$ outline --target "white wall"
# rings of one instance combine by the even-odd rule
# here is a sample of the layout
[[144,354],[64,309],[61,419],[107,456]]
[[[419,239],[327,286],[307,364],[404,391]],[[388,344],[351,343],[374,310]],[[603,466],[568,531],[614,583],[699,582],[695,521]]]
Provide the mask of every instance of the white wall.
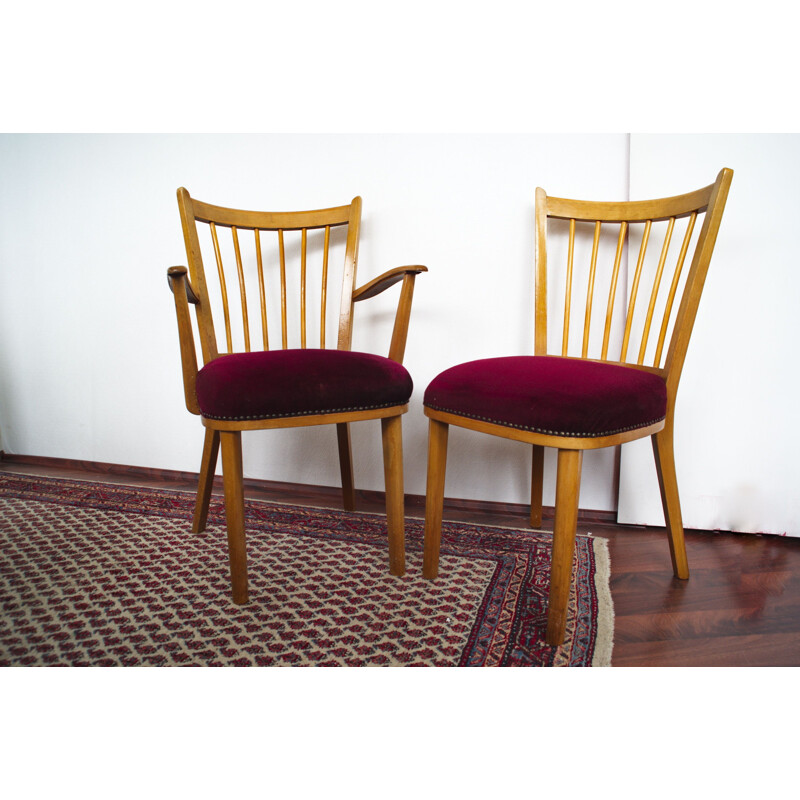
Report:
[[[800,535],[800,474],[796,459],[797,431],[794,424],[800,392],[797,349],[800,338],[800,275],[796,240],[797,222],[800,217],[800,135],[646,135],[636,134],[631,137],[631,199],[673,194],[710,183],[724,165],[734,170],[734,177],[681,380],[676,409],[676,459],[684,522],[688,527]],[[663,519],[649,441],[639,441],[621,448],[619,521],[662,525]]]
[[[359,283],[395,265],[424,262],[431,272],[418,278],[406,363],[416,383],[410,411],[405,417],[406,491],[424,494],[427,425],[420,405],[423,389],[438,372],[454,363],[479,357],[530,352],[532,341],[533,194],[537,184],[556,195],[609,199],[629,197],[627,135],[519,135],[1,135],[0,148],[0,447],[13,453],[197,471],[203,431],[183,405],[174,311],[164,274],[168,265],[186,263],[174,190],[183,184],[198,198],[239,207],[290,209],[340,204],[361,193],[364,203]],[[687,526],[800,534],[792,416],[799,383],[792,366],[800,331],[795,305],[800,296],[792,233],[799,212],[800,136],[645,136],[631,136],[630,197],[674,194],[710,182],[723,165],[736,173],[678,396],[678,477]],[[448,496],[527,503],[529,468],[527,447],[453,428],[446,492]],[[245,472],[250,477],[325,485],[339,485],[333,430],[324,428],[250,434],[245,440]],[[635,443],[621,449],[620,520],[663,524],[648,443]],[[355,348],[386,353],[397,290],[356,307]],[[581,502],[583,508],[616,510],[613,451],[586,454]],[[360,488],[382,489],[382,466],[377,422],[354,426],[356,479]],[[553,463],[549,460],[545,502],[553,503]]]
[[[169,265],[186,263],[174,190],[184,184],[195,197],[224,205],[269,209],[292,209],[337,205],[360,193],[365,201],[358,282],[365,282],[391,266],[425,263],[431,272],[418,278],[406,363],[416,383],[411,409],[404,419],[407,492],[424,494],[427,424],[420,404],[425,385],[443,368],[474,358],[532,351],[533,198],[537,184],[554,194],[626,199],[628,187],[628,137],[624,135],[531,135],[0,135],[0,438],[6,452],[196,471],[199,466],[202,426],[184,409],[173,306],[164,275]],[[447,495],[510,502],[528,502],[529,453],[523,445],[454,429],[451,438]],[[332,428],[252,433],[245,441],[245,471],[249,477],[326,485],[340,483]],[[355,349],[387,353],[396,289],[356,307]],[[587,456],[581,503],[586,508],[613,510],[616,506],[613,451]],[[378,423],[354,425],[355,475],[359,488],[382,489],[382,466]],[[553,482],[549,474],[545,502],[552,502]]]

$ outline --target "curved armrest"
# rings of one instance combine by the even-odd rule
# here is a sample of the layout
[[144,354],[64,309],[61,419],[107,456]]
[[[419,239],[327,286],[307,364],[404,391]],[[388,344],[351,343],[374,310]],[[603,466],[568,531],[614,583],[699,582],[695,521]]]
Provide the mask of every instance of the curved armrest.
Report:
[[414,265],[412,266],[404,266],[395,268],[384,273],[363,286],[356,289],[353,294],[353,301],[356,302],[373,297],[381,293],[396,283],[404,279],[407,274],[414,276],[422,272],[427,272],[427,267],[420,265]]
[[182,282],[185,284],[185,292],[188,302],[197,305],[199,300],[191,285],[187,276],[188,271],[185,266],[175,266],[168,268],[167,274],[170,287],[174,294],[177,286]]
[[374,297],[398,282],[403,282],[399,299],[388,357],[398,363],[402,363],[405,349],[408,330],[415,278],[417,274],[428,271],[426,266],[419,265],[397,267],[386,272],[354,291],[353,301],[356,302]]
[[186,267],[180,266],[174,266],[169,268],[167,273],[169,285],[174,297],[178,327],[186,407],[192,414],[201,414],[195,395],[195,384],[197,372],[197,362],[196,353],[189,309],[189,303],[198,304],[199,299],[189,284]]

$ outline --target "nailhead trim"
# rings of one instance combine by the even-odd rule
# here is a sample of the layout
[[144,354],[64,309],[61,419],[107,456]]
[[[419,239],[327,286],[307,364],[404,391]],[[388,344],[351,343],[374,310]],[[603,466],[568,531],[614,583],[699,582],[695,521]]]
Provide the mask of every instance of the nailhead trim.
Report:
[[267,415],[249,416],[219,416],[202,413],[203,418],[224,421],[236,421],[259,420],[286,418],[337,413],[343,413],[392,407],[398,405],[403,405],[406,401],[400,402],[390,402],[377,405],[361,406],[341,408],[303,411],[294,413],[283,413]]
[[665,415],[650,422],[598,433],[584,433],[553,431],[531,426],[526,426],[470,414],[429,404],[424,404],[429,408],[439,411],[498,425],[552,436],[582,438],[598,438],[603,437],[650,426],[665,419]]

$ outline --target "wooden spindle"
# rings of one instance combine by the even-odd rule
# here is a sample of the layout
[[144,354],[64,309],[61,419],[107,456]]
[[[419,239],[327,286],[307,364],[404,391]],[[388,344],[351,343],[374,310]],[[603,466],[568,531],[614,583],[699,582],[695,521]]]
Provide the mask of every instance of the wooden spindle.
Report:
[[320,342],[320,348],[325,349],[326,310],[329,247],[330,243],[330,225],[325,227],[323,260],[322,275],[321,300]]
[[254,231],[257,262],[261,315],[262,329],[263,347],[266,352],[269,349],[267,315],[262,253],[260,235],[260,231],[256,228]]
[[301,281],[300,304],[301,328],[301,348],[306,349],[306,265],[307,243],[307,229],[303,228],[301,234]]
[[595,223],[594,237],[587,294],[587,299],[582,352],[582,358],[587,358],[588,349],[594,285],[601,227],[601,223],[598,219]]
[[641,366],[643,363],[654,310],[659,290],[668,251],[675,223],[675,218],[671,217],[669,222],[656,273],[654,280],[640,347],[639,355],[637,363]]
[[288,345],[287,325],[286,274],[285,252],[283,230],[279,228],[278,232],[279,242],[280,266],[281,294],[282,343],[283,349],[287,349]]
[[248,316],[244,275],[243,266],[237,228],[233,225],[231,229],[236,261],[240,292],[245,348],[245,352],[250,352],[249,320]]
[[232,353],[233,351],[230,319],[227,290],[221,253],[215,223],[209,223],[218,271],[220,281],[224,320],[226,332],[227,352]]
[[643,266],[652,223],[652,220],[647,220],[645,226],[632,288],[628,307],[626,323],[621,352],[620,361],[624,362],[626,358],[628,345],[629,343],[639,284]]
[[688,220],[687,228],[678,258],[665,307],[664,315],[656,350],[654,361],[654,366],[659,368],[662,353],[675,296],[697,217],[697,212],[692,212]]
[[574,251],[575,227],[575,219],[570,219],[569,230],[569,237],[568,260],[566,285],[565,308],[564,322],[562,342],[562,356],[567,356],[571,303]]
[[620,269],[622,255],[628,227],[627,221],[620,222],[620,231],[617,246],[611,284],[609,294],[603,340],[601,359],[605,360],[607,358],[610,334],[616,291]]

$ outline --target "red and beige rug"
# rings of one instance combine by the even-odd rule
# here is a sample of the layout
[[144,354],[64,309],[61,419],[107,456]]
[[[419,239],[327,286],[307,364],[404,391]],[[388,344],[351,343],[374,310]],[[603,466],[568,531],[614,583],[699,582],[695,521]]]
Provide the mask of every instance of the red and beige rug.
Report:
[[213,498],[208,531],[198,536],[189,532],[194,496],[188,493],[3,473],[0,477],[0,666],[608,666],[611,660],[613,621],[607,545],[603,539],[578,536],[565,644],[555,649],[544,644],[551,538],[550,533],[452,523],[444,525],[439,579],[432,582],[422,578],[422,523],[407,519],[407,573],[401,578],[389,576],[384,516],[247,501],[250,604],[236,607],[230,599],[224,506]]

